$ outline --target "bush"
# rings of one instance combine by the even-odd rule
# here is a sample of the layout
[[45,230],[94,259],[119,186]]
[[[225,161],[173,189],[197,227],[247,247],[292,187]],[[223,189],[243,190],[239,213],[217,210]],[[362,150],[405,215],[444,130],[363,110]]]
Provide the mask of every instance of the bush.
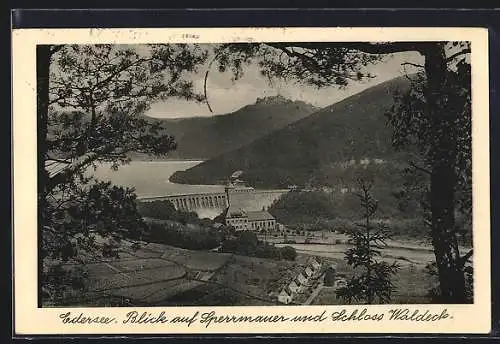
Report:
[[206,219],[200,220],[198,216],[195,212],[185,212],[176,210],[172,203],[170,201],[162,200],[161,201],[145,202],[138,202],[137,209],[141,216],[146,217],[163,220],[169,220],[181,223],[185,225],[186,223],[204,225],[207,221],[212,222]]
[[224,240],[222,247],[222,252],[229,252],[244,255],[251,256],[255,256],[259,242],[257,236],[254,232],[248,231],[241,231],[235,233],[236,238]]
[[[353,222],[359,220],[359,215],[355,210],[358,205],[358,199],[354,193],[341,194],[337,193],[327,193],[322,191],[300,192],[296,191],[287,193],[274,202],[269,208],[269,212],[281,223],[294,231],[294,233],[301,234],[305,231],[313,232],[334,230],[342,234],[351,232],[357,228]],[[382,217],[391,219],[391,226],[394,236],[412,238],[428,238],[427,230],[421,218],[421,212],[418,206],[413,206],[404,211],[398,208],[399,199],[394,195],[398,185],[389,185],[383,183],[373,190],[374,197],[378,199]],[[464,244],[471,243],[471,233],[470,226],[464,225],[468,229],[461,233],[460,238]]]
[[333,218],[337,216],[328,194],[321,192],[291,192],[284,195],[271,205],[269,211],[277,220],[277,221],[286,225],[301,223],[311,223],[320,218]]
[[196,250],[205,250],[217,247],[223,239],[223,232],[208,228],[199,227],[195,229],[186,230],[186,228],[178,224],[173,223],[167,224],[151,223],[145,236],[146,241],[164,244],[187,249]]
[[269,244],[259,240],[254,232],[250,231],[237,232],[236,238],[224,240],[222,244],[222,252],[234,253],[241,255],[279,260],[283,259],[288,260],[295,260],[297,254],[295,249],[289,246],[279,248],[272,244]]
[[327,286],[333,286],[335,282],[335,271],[333,268],[329,267],[325,272],[324,279],[324,285]]
[[281,255],[283,259],[293,261],[296,259],[297,253],[295,249],[293,247],[289,246],[285,246],[281,248]]

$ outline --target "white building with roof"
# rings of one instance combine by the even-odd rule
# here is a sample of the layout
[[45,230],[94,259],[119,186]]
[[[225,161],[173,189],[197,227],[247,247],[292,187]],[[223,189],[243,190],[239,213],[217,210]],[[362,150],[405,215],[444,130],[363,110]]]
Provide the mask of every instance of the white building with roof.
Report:
[[310,263],[313,269],[316,270],[320,269],[322,265],[321,266],[321,262],[318,261],[315,257],[310,260]]
[[247,212],[248,218],[249,228],[252,230],[272,230],[276,229],[276,220],[269,212],[265,211],[254,211],[250,212]]
[[242,211],[235,211],[233,212],[229,212],[226,217],[225,222],[226,225],[234,227],[237,230],[248,230],[248,217],[246,213]]
[[297,293],[299,289],[299,284],[294,280],[288,285],[288,289],[291,291],[292,295],[293,293]]
[[234,212],[228,212],[226,219],[226,225],[231,225],[237,230],[252,230],[256,231],[265,230],[275,230],[277,225],[276,219],[267,211],[236,211]]
[[304,271],[304,273],[308,279],[309,278],[313,275],[313,269],[309,266],[307,266]]
[[287,304],[291,303],[293,299],[292,295],[285,289],[283,289],[278,295],[278,300],[280,303]]
[[307,277],[303,275],[305,274],[299,273],[297,276],[297,280],[301,285],[305,285],[307,282]]

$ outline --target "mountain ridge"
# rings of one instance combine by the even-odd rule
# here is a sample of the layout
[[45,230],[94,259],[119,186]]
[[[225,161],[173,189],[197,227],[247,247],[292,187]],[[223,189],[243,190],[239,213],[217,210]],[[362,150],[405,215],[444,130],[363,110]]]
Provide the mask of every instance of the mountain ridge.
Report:
[[287,125],[297,120],[303,119],[319,109],[314,106],[302,101],[288,99],[281,96],[269,96],[271,97],[258,98],[255,103],[246,105],[231,113],[205,117],[201,116],[186,118],[163,119],[148,117],[152,121],[159,121],[166,130],[168,134],[174,136],[177,143],[177,149],[169,154],[168,159],[193,159],[206,160],[238,148]]
[[185,171],[177,172],[169,179],[173,182],[191,184],[209,184],[221,182],[235,170],[244,170],[243,178],[253,187],[285,187],[289,185],[305,185],[309,183],[320,185],[338,184],[340,180],[350,177],[359,170],[388,169],[387,173],[392,173],[395,167],[392,162],[401,160],[404,153],[398,152],[392,147],[392,133],[386,122],[384,115],[394,101],[394,94],[407,90],[410,83],[405,77],[399,77],[374,86],[334,104],[321,109],[306,117],[290,123],[284,127],[232,151],[221,154]]

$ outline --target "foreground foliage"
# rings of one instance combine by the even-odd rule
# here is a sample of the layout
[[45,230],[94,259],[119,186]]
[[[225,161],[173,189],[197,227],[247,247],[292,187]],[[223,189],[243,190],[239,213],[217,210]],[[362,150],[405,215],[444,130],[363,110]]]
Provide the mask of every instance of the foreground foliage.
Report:
[[359,230],[349,234],[352,240],[354,247],[346,251],[345,258],[348,265],[358,272],[347,282],[346,286],[342,287],[337,290],[337,296],[345,300],[349,303],[362,302],[367,304],[380,303],[389,303],[391,300],[391,294],[395,291],[395,287],[392,281],[392,277],[398,272],[399,266],[396,262],[389,264],[376,258],[381,256],[381,250],[385,244],[385,240],[391,237],[390,233],[388,228],[382,224],[377,224],[372,222],[373,217],[377,211],[378,202],[372,198],[371,191],[372,185],[364,180],[360,180],[360,192],[359,197],[363,213],[364,222],[358,224]]
[[152,101],[169,97],[178,97],[201,100],[201,96],[193,92],[192,83],[184,79],[183,75],[193,70],[206,59],[206,54],[195,46],[177,45],[157,45],[145,46],[145,51],[139,53],[136,47],[115,45],[62,45],[58,46],[38,45],[37,51],[38,174],[39,245],[39,303],[53,303],[58,294],[57,289],[79,286],[79,278],[58,279],[58,273],[52,273],[56,265],[72,260],[81,260],[84,255],[102,256],[114,255],[112,244],[126,237],[138,237],[145,227],[141,217],[137,211],[134,191],[97,180],[87,173],[90,168],[100,163],[110,163],[114,169],[129,161],[128,154],[132,152],[163,156],[175,148],[175,141],[158,124],[144,119],[142,115]]
[[221,252],[228,252],[248,256],[252,256],[262,258],[267,258],[279,260],[284,259],[294,261],[297,255],[296,250],[290,246],[285,246],[280,248],[268,243],[259,240],[254,232],[250,231],[240,231],[235,233],[235,237],[226,239],[222,244]]

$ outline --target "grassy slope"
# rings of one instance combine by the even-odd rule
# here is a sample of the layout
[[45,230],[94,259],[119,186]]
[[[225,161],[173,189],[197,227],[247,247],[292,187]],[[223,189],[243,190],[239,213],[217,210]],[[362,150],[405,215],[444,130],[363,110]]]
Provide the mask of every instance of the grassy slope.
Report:
[[[393,93],[397,90],[401,91],[409,86],[406,78],[397,78],[371,88],[321,110],[280,130],[276,131],[245,146],[207,161],[184,172],[179,172],[170,177],[173,182],[210,184],[224,179],[236,170],[244,170],[243,178],[253,185],[260,187],[281,187],[291,184],[303,185],[308,182],[324,185],[337,185],[340,177],[351,176],[357,171],[364,168],[354,166],[347,170],[337,164],[340,162],[368,157],[394,161],[398,160],[399,154],[394,151],[391,144],[391,132],[383,115],[393,103]],[[395,168],[391,165],[384,168],[388,177],[393,174]]]
[[[81,295],[75,295],[75,299],[66,305],[79,306],[112,306],[211,305],[271,305],[275,303],[267,293],[271,291],[277,292],[293,277],[300,268],[305,266],[310,256],[299,254],[295,262],[283,261],[218,253],[186,250],[159,244],[146,244],[137,251],[130,251],[125,247],[119,258],[100,259],[89,265],[89,280],[95,287]],[[399,291],[395,294],[409,303],[422,302],[429,280],[420,270],[412,274],[404,268],[395,281]],[[322,258],[325,262],[334,261],[338,263],[339,271],[349,275],[353,272],[346,265],[344,261],[331,258]],[[205,271],[216,273],[206,282],[190,279],[197,273]],[[319,297],[323,304],[331,304],[336,302],[334,296],[325,291]],[[103,284],[95,289],[97,283]]]

